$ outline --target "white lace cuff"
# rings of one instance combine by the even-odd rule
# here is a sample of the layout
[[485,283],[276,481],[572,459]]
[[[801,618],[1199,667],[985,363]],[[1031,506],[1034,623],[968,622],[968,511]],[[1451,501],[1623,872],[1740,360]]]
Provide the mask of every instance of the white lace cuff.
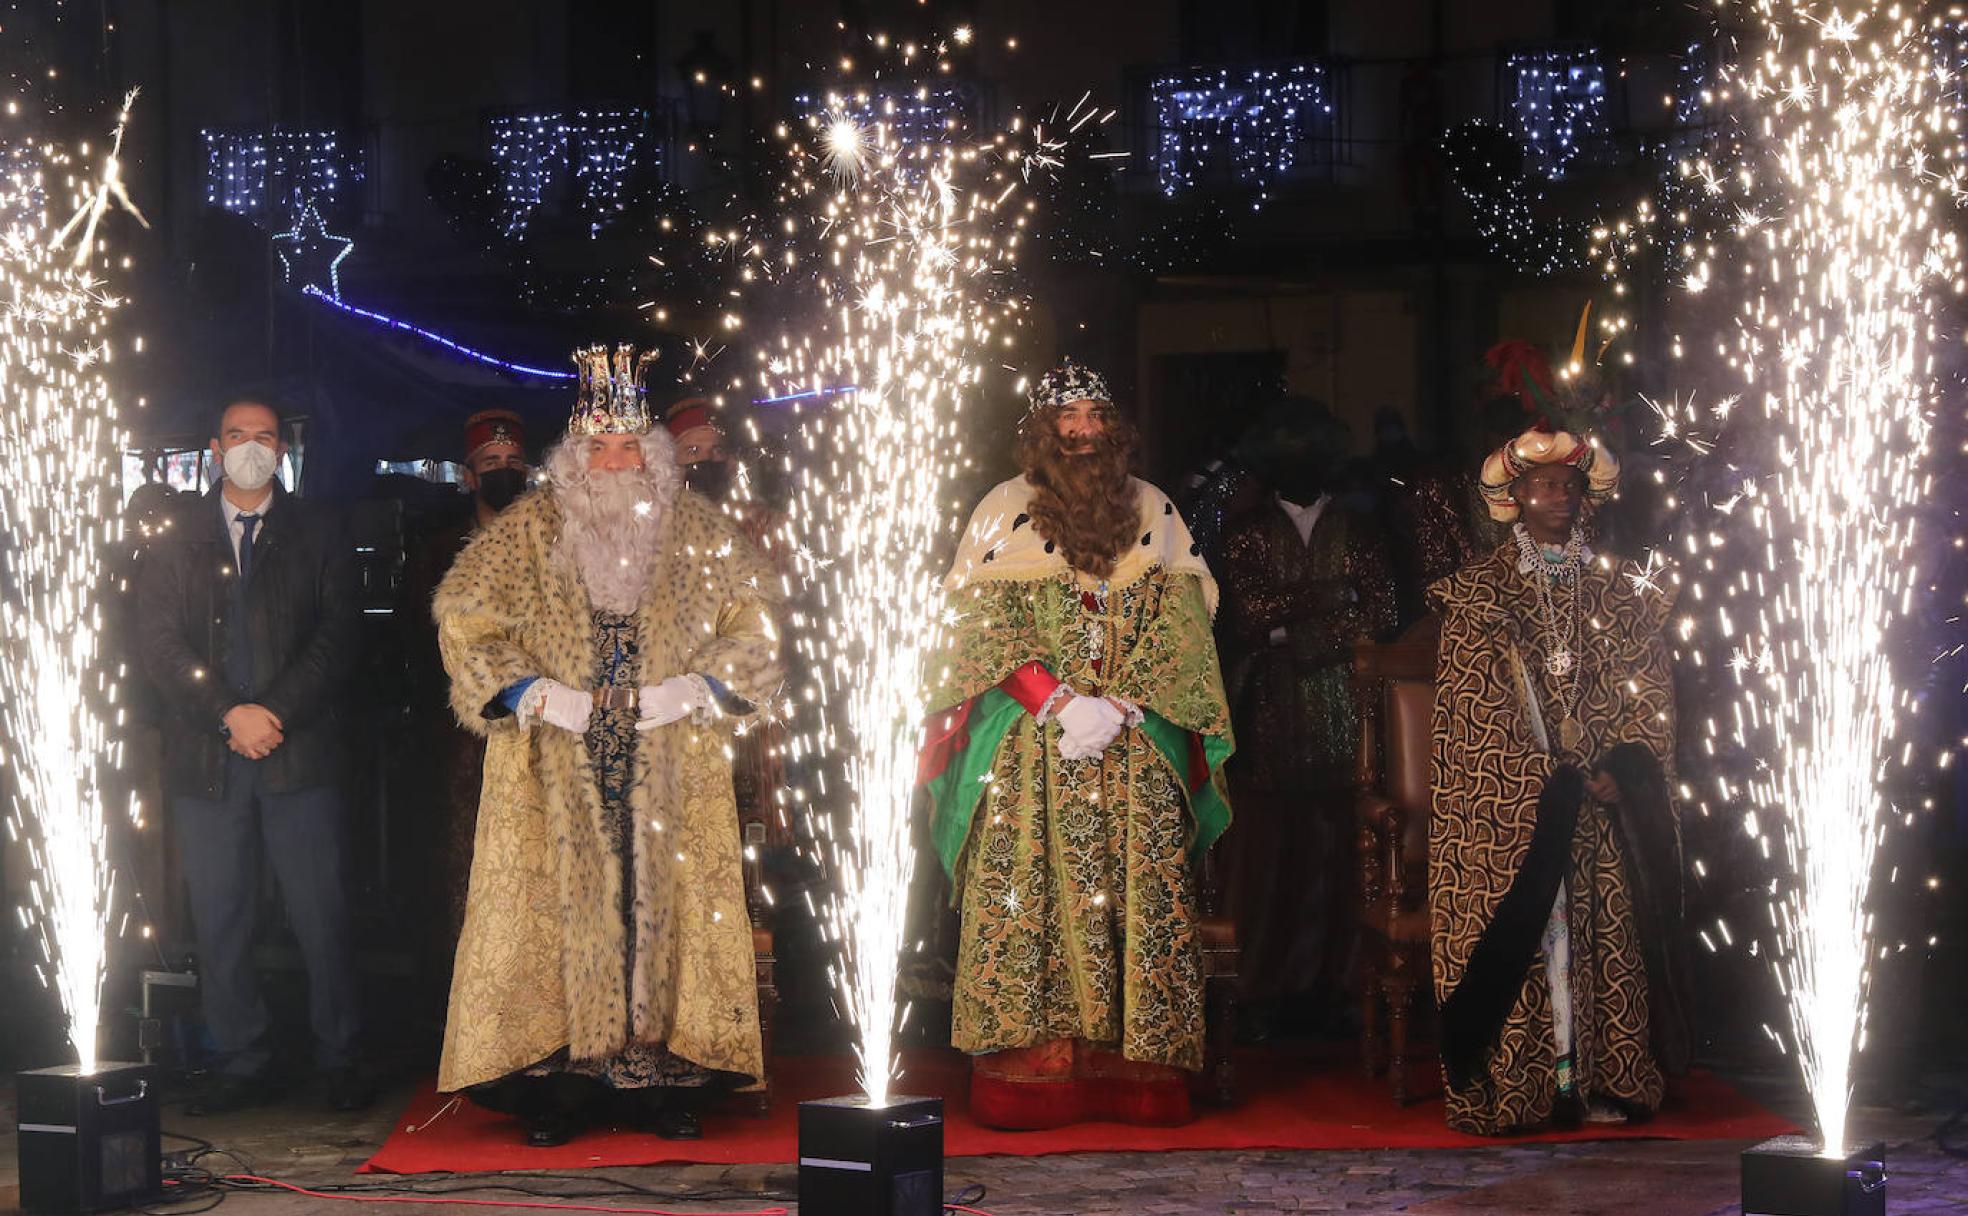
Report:
[[1035,717],[1038,724],[1045,724],[1061,703],[1075,694],[1071,687],[1061,680],[1041,705]]
[[710,684],[703,675],[692,672],[682,676],[692,687],[692,700],[691,715],[693,722],[701,727],[722,716],[722,710]]
[[550,680],[543,678],[536,678],[529,684],[521,695],[515,713],[516,722],[519,727],[526,728],[541,720],[543,716],[547,694],[552,684]]

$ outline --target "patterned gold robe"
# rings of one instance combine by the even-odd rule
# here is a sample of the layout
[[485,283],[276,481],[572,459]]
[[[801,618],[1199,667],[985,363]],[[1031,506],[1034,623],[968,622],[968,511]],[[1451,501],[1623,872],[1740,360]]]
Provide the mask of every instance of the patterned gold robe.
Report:
[[[931,660],[932,743],[924,762],[934,804],[932,832],[963,914],[951,1030],[955,1046],[974,1055],[1077,1039],[1136,1061],[1195,1070],[1204,1060],[1203,992],[1192,859],[1228,825],[1221,766],[1233,747],[1210,621],[1216,590],[1179,516],[1162,492],[1137,480],[1142,538],[1109,579],[1106,611],[1088,608],[1095,585],[1051,553],[1022,510],[1031,488],[1020,477],[995,489],[975,512],[948,585],[954,619],[946,653]],[[1095,760],[1064,761],[1057,722],[1043,723],[999,686],[1033,660],[1081,694],[1125,697],[1147,715]]]
[[[1544,752],[1526,713],[1519,671],[1533,680],[1548,740],[1560,752],[1559,686],[1547,670],[1534,580],[1545,573],[1523,570],[1513,542],[1429,588],[1442,621],[1433,737],[1429,872],[1433,972],[1438,1003],[1448,1003],[1528,858],[1547,783],[1564,763],[1587,776],[1625,745],[1638,745],[1659,775],[1657,790],[1621,775],[1623,804],[1615,809],[1584,799],[1568,842],[1556,842],[1568,910],[1576,1085],[1582,1096],[1612,1098],[1634,1112],[1651,1112],[1661,1101],[1664,1077],[1651,1040],[1666,1025],[1649,1007],[1670,996],[1666,980],[1650,995],[1651,950],[1669,948],[1679,904],[1678,833],[1672,802],[1675,726],[1672,675],[1662,631],[1674,598],[1664,579],[1636,581],[1637,571],[1592,563],[1580,578],[1585,638],[1576,718],[1584,729],[1581,744],[1561,756]],[[1550,1119],[1557,1094],[1557,1056],[1546,954],[1541,947],[1514,994],[1501,994],[1508,1013],[1466,1087],[1449,1086],[1448,1122],[1460,1130],[1492,1135]],[[1632,842],[1636,829],[1658,844],[1648,861]]]
[[[468,902],[455,968],[438,1082],[447,1091],[499,1079],[564,1052],[575,1062],[604,1060],[632,1045],[658,1045],[700,1067],[757,1079],[763,1070],[750,926],[745,903],[729,750],[733,721],[687,719],[636,735],[628,808],[634,829],[632,915],[625,924],[622,864],[610,835],[588,739],[542,722],[522,729],[511,715],[487,717],[501,691],[527,676],[548,676],[574,688],[593,686],[596,620],[578,576],[551,558],[562,517],[550,491],[525,495],[478,534],[454,564],[434,599],[440,644],[459,721],[488,739]],[[642,682],[693,671],[714,677],[745,701],[761,704],[780,682],[779,646],[769,609],[775,576],[730,520],[694,493],[680,491],[669,511],[664,540],[636,619]]]

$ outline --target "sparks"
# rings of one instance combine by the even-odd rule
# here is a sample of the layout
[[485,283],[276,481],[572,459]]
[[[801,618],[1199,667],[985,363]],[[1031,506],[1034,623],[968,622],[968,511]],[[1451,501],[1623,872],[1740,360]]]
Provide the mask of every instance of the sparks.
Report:
[[1901,9],[1869,3],[1845,13],[1798,0],[1750,0],[1762,47],[1726,74],[1753,106],[1745,126],[1760,133],[1768,167],[1757,183],[1780,196],[1775,210],[1739,210],[1736,253],[1744,283],[1728,362],[1743,379],[1768,473],[1754,504],[1725,523],[1746,552],[1710,590],[1726,637],[1729,598],[1755,606],[1733,622],[1749,636],[1728,662],[1739,682],[1734,742],[1763,761],[1746,786],[1745,830],[1769,846],[1758,824],[1780,823],[1775,845],[1791,876],[1773,893],[1774,965],[1788,1002],[1789,1028],[1827,1156],[1842,1156],[1854,1053],[1863,1046],[1870,948],[1865,900],[1880,837],[1883,802],[1879,786],[1905,700],[1889,665],[1887,638],[1919,585],[1912,560],[1912,508],[1925,496],[1923,471],[1935,398],[1936,289],[1960,277],[1960,252],[1943,183],[1910,169],[1934,154],[1935,133],[1948,130],[1951,83],[1931,52],[1926,31]]
[[1661,589],[1659,583],[1660,576],[1668,568],[1667,563],[1658,549],[1647,551],[1644,563],[1634,572],[1626,576],[1636,592],[1647,594],[1658,594]]
[[862,124],[841,120],[810,126],[813,142],[793,144],[783,199],[798,221],[786,227],[822,244],[787,262],[816,268],[818,302],[804,329],[760,352],[761,386],[772,396],[846,383],[857,387],[816,411],[804,437],[810,456],[798,475],[787,538],[826,627],[801,630],[794,642],[817,678],[805,695],[821,723],[795,749],[810,754],[843,753],[847,788],[840,831],[817,815],[815,838],[837,885],[820,911],[824,932],[844,955],[837,973],[843,1008],[856,1029],[861,1084],[871,1103],[884,1101],[896,1071],[897,983],[915,849],[909,827],[929,657],[948,624],[938,559],[955,524],[946,491],[964,456],[956,421],[965,398],[976,395],[989,353],[1018,316],[1017,303],[1000,297],[1017,238],[1009,197],[1023,181],[1025,143],[996,155],[979,152],[999,145],[952,130],[907,132],[877,115]]
[[[108,358],[107,316],[117,305],[91,267],[110,261],[99,249],[98,222],[113,199],[128,206],[117,161],[129,100],[93,182],[78,173],[74,217],[56,231],[45,184],[73,162],[51,147],[6,149],[0,174],[0,376],[0,460],[10,471],[0,491],[0,531],[4,532],[5,595],[0,598],[0,722],[4,723],[7,766],[15,773],[9,828],[28,843],[31,914],[46,977],[58,993],[71,1043],[83,1072],[94,1071],[113,889],[103,782],[119,758],[102,710],[116,695],[100,654],[100,593],[105,583],[105,551],[121,537],[120,514],[110,478],[123,438],[102,365]],[[59,247],[79,232],[73,256],[63,256]]]
[[83,229],[72,259],[72,266],[78,270],[86,265],[94,248],[97,226],[112,202],[134,217],[147,229],[148,223],[130,197],[121,177],[120,150],[132,108],[139,92],[133,88],[126,93],[115,125],[110,152],[104,159],[99,181],[89,188],[74,214],[50,243],[52,247],[60,247],[79,225]]
[[852,120],[844,117],[833,120],[827,127],[825,166],[837,182],[847,186],[857,180],[862,172],[865,147],[862,129]]

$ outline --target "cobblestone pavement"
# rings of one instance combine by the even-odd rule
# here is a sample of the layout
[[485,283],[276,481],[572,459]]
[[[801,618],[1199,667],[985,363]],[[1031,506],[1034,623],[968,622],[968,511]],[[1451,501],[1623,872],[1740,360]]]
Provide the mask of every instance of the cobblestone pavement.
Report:
[[[1624,1141],[1559,1145],[1507,1145],[1475,1150],[1183,1152],[963,1158],[946,1163],[946,1195],[980,1184],[986,1193],[968,1206],[995,1216],[1232,1216],[1310,1212],[1449,1214],[1563,1213],[1572,1216],[1739,1216],[1737,1157],[1743,1143]],[[790,1166],[684,1166],[614,1170],[548,1177],[528,1174],[414,1179],[362,1178],[360,1183],[436,1189],[491,1183],[567,1193],[625,1182],[648,1192],[587,1200],[591,1203],[702,1213],[792,1209],[796,1178]],[[400,1101],[384,1102],[362,1117],[331,1118],[303,1109],[271,1108],[198,1122],[197,1133],[239,1153],[264,1174],[308,1185],[344,1185],[389,1131]],[[1854,1116],[1855,1135],[1888,1143],[1890,1212],[1896,1216],[1968,1212],[1968,1161],[1940,1153],[1933,1138],[1939,1115],[1865,1108]],[[356,1205],[297,1195],[233,1194],[223,1204],[228,1216],[273,1216],[358,1209]],[[14,1150],[6,1144],[0,1168],[0,1212],[14,1206]],[[485,1216],[522,1209],[444,1204],[415,1209],[436,1216]],[[520,1198],[509,1191],[479,1190],[474,1199]]]

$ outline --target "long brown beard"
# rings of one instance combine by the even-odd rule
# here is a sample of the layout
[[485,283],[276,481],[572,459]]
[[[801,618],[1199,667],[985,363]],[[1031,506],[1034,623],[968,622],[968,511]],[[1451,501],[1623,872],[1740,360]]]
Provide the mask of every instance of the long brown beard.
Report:
[[1028,510],[1037,533],[1058,546],[1070,567],[1096,578],[1110,577],[1119,558],[1134,541],[1139,518],[1136,495],[1130,480],[1136,445],[1133,427],[1115,418],[1086,454],[1068,455],[1048,419],[1042,415],[1021,433],[1017,454],[1021,466],[1034,491]]

